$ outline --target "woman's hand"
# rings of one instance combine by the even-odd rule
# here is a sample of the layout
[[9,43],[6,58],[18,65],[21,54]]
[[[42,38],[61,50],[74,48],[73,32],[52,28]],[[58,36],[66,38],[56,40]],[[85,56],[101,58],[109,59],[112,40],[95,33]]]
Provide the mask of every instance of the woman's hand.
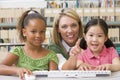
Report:
[[24,75],[25,73],[29,75],[33,74],[32,73],[29,69],[23,68],[16,68],[15,71],[16,69],[16,74],[20,76],[19,77],[23,80],[24,80]]
[[110,70],[111,66],[111,64],[105,64],[97,66],[95,70]]
[[77,42],[76,42],[75,46],[71,48],[70,53],[70,55],[76,55],[80,53],[81,51],[81,49],[79,45],[80,45],[80,40],[79,38]]

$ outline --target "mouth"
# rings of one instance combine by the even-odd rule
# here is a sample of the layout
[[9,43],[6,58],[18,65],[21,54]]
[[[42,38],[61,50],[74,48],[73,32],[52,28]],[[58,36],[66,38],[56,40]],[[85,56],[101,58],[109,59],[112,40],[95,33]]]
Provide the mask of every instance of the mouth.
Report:
[[98,44],[90,44],[94,47],[92,48],[96,48],[100,45]]
[[74,35],[67,35],[67,38],[74,38]]
[[40,40],[35,40],[35,42],[40,43],[42,41]]

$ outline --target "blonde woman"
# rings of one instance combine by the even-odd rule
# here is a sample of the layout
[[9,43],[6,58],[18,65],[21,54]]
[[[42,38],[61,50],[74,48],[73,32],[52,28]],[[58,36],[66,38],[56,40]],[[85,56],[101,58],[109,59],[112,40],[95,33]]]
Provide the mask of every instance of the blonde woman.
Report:
[[76,12],[75,10],[71,9],[62,9],[60,13],[57,14],[54,20],[53,25],[53,42],[51,42],[51,43],[47,48],[56,52],[58,56],[60,62],[59,63],[59,69],[61,69],[62,65],[66,60],[67,59],[69,58],[69,52],[72,47],[75,46],[76,43],[76,41],[78,45],[80,40],[78,39],[81,38],[83,35],[83,31],[82,24],[80,18]]

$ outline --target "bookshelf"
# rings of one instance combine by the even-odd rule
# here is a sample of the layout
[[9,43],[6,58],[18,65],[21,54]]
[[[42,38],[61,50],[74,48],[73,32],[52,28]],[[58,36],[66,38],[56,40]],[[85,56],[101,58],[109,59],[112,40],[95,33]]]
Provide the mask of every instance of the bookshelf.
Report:
[[[31,0],[15,0],[11,1],[7,0],[1,0],[0,3],[0,39],[1,37],[1,30],[12,30],[16,30],[17,21],[18,21],[20,16],[21,16],[23,12],[29,9],[33,9],[37,11],[43,15],[47,18],[47,25],[46,40],[44,44],[43,42],[43,45],[47,45],[51,41],[52,29],[53,20],[56,14],[60,12],[62,8],[72,8],[76,10],[82,21],[83,27],[90,19],[94,18],[98,18],[99,17],[105,19],[108,25],[109,25],[109,29],[110,31],[109,36],[116,46],[119,52],[120,50],[120,3],[119,5],[120,1],[118,0],[51,0],[41,1],[43,2],[36,0],[37,1]],[[17,39],[14,40],[16,41],[12,41],[8,43],[0,43],[0,45],[4,51],[3,47],[8,49],[8,46],[20,46],[24,45],[24,43],[20,43],[18,39],[18,36],[16,35]],[[13,31],[15,32],[17,31]],[[17,33],[13,33],[15,34]],[[15,38],[14,36],[13,38]],[[14,4],[16,5],[13,5]]]
[[[13,15],[12,16],[10,14],[6,14],[7,16],[5,16],[5,14],[2,16],[2,14],[0,13],[0,20],[2,20],[0,21],[0,30],[1,30],[0,32],[3,33],[2,30],[15,30],[16,29],[17,21],[18,21],[18,19],[19,19],[20,15],[26,10],[28,10],[28,8],[27,9],[21,8],[20,9],[17,9],[15,8],[14,9],[13,8],[12,9],[10,8],[10,9],[5,9],[5,11],[6,13],[10,12],[11,10],[13,11],[12,14],[13,14],[14,11],[14,14],[16,13],[17,14],[17,16],[14,15],[14,16]],[[115,12],[116,8],[76,8],[76,9],[74,8],[77,11],[78,14],[81,14],[79,15],[81,19],[85,17],[93,17],[93,14],[94,16],[98,17],[98,16],[106,16],[106,14],[109,14],[108,16],[120,16],[120,12],[119,12],[119,15],[118,15],[118,12]],[[43,10],[44,12],[42,13],[45,17],[49,18],[49,17],[53,17],[54,18],[55,15],[63,8],[53,8],[52,10],[51,8],[46,9],[46,8]],[[118,32],[117,32],[118,41],[117,42],[119,44],[120,41],[120,22],[119,21],[106,21],[107,23],[110,26],[110,30],[113,28],[114,29],[114,28],[117,29]],[[47,25],[49,28],[48,28],[49,31],[48,31],[49,33],[46,36],[48,36],[49,33],[50,33],[49,37],[51,36],[52,33],[52,29],[49,29],[52,28],[52,24],[53,24],[52,21],[49,21],[47,22]],[[85,21],[84,20],[82,20],[82,23],[84,27],[85,24],[87,23],[88,20]],[[41,12],[41,9],[38,9],[38,8],[33,8],[33,9],[38,11]],[[100,13],[100,11],[102,9],[103,10],[103,13],[105,11],[106,14],[104,14],[104,13],[102,14]],[[12,43],[19,43],[19,41],[16,42],[16,41]],[[4,11],[4,8],[3,9],[0,9],[1,10]],[[111,14],[113,15],[110,15],[110,12],[112,12]],[[87,14],[91,13],[90,15]],[[95,15],[95,13],[98,13]],[[116,32],[115,30],[114,31],[112,31],[113,32],[115,31]],[[17,13],[18,11],[19,13]],[[114,12],[114,14],[112,14]],[[112,34],[114,34],[114,33],[112,33]],[[115,40],[114,42],[116,42]],[[1,46],[2,44],[0,44]],[[16,33],[13,33],[16,34]],[[115,36],[115,35],[112,35]],[[111,33],[111,31],[110,32]],[[0,36],[0,37],[2,37]],[[6,45],[8,45],[6,44]],[[29,9],[30,9],[30,8]],[[117,8],[118,9],[118,8]],[[120,9],[120,8],[119,8]],[[44,14],[43,14],[44,13]],[[82,13],[82,14],[81,13]],[[104,15],[103,14],[104,14]],[[110,34],[111,35],[111,34]],[[16,35],[17,36],[17,35]],[[16,45],[16,44],[15,45]]]

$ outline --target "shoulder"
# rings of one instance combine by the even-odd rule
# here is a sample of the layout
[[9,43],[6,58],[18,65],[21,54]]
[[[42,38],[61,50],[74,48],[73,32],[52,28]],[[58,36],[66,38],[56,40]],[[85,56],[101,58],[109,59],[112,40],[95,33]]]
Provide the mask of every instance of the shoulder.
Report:
[[51,55],[56,55],[56,52],[52,50],[50,50],[48,54]]
[[117,53],[116,49],[114,47],[105,48],[107,49],[107,52],[113,53],[113,52]]
[[48,45],[47,48],[47,49],[55,51],[57,53],[61,52],[62,51],[64,50],[58,45],[54,43],[52,43]]
[[18,46],[13,48],[10,50],[10,52],[15,51],[21,51],[23,47],[22,46]]
[[18,46],[13,48],[10,50],[10,53],[18,55],[23,52],[23,47],[22,46]]
[[113,47],[109,47],[108,49],[107,47],[107,52],[113,56],[117,56],[118,57],[119,56],[117,50]]
[[53,43],[50,43],[47,47],[47,48],[54,47],[58,46],[58,45],[52,42]]

